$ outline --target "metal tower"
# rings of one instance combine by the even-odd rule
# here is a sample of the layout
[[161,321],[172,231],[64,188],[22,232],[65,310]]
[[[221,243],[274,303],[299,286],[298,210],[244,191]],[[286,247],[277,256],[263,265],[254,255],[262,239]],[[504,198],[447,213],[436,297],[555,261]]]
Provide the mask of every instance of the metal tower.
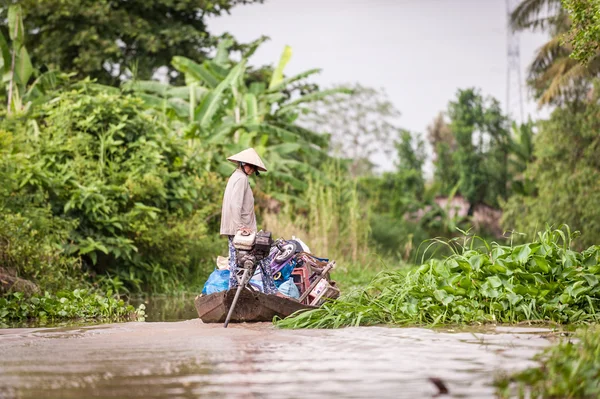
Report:
[[521,68],[519,38],[518,33],[514,32],[510,25],[510,15],[520,2],[520,0],[505,0],[506,4],[507,20],[507,69],[506,92],[506,111],[510,122],[516,121],[520,123],[524,123],[524,117],[523,104]]

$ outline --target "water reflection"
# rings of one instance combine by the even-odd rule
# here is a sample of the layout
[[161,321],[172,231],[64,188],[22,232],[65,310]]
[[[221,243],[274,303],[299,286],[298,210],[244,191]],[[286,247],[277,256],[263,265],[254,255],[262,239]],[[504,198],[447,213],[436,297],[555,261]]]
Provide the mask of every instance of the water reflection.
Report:
[[158,295],[154,295],[149,297],[136,297],[130,298],[130,303],[137,308],[142,302],[145,306],[146,317],[144,321],[151,322],[180,321],[193,319],[198,317],[194,305],[194,295],[180,295],[174,296]]

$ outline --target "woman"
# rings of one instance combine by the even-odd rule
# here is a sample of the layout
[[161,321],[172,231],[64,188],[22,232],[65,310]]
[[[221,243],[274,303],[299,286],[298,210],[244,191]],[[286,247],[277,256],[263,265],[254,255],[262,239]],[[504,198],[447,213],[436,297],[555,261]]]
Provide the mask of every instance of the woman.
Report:
[[[239,165],[229,179],[224,193],[221,220],[220,234],[229,237],[229,263],[230,275],[229,288],[232,289],[238,285],[236,273],[238,267],[235,250],[233,246],[233,238],[238,230],[257,232],[257,228],[254,207],[254,197],[249,182],[249,177],[253,174],[259,175],[259,171],[267,172],[266,168],[259,156],[253,148],[249,148],[226,159]],[[270,294],[277,293],[269,267],[270,259],[266,258],[259,263],[261,270],[264,292]]]

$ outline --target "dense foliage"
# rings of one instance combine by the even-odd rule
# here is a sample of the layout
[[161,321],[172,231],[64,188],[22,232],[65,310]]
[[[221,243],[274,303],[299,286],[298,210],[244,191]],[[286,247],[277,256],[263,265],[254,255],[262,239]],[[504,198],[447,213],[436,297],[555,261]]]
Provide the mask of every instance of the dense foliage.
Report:
[[535,183],[535,191],[529,194],[519,194],[512,197],[504,206],[504,227],[530,234],[545,223],[556,225],[560,223],[567,223],[573,228],[582,232],[582,237],[579,242],[580,248],[596,244],[600,235],[600,210],[598,206],[600,199],[600,137],[600,105],[595,101],[585,105],[573,104],[569,107],[557,108],[552,114],[549,120],[538,122],[538,132],[534,142],[535,146],[534,155],[535,161],[530,164],[525,172],[526,178]]
[[563,5],[568,11],[572,21],[571,29],[568,34],[568,41],[572,44],[573,50],[571,57],[580,61],[587,63],[597,56],[600,45],[600,2],[597,0],[562,0]]
[[492,98],[484,99],[480,93],[474,89],[458,90],[456,101],[451,101],[448,106],[448,115],[450,122],[447,127],[451,134],[435,133],[430,134],[430,140],[436,154],[435,180],[440,184],[443,194],[447,195],[458,185],[458,193],[465,197],[470,205],[469,214],[471,215],[475,206],[484,203],[497,207],[499,198],[507,198],[509,181],[508,168],[508,160],[511,149],[506,120],[501,111],[498,101]]
[[[478,248],[475,239],[468,241],[452,255],[442,260],[434,259],[409,271],[404,270],[384,272],[374,279],[367,288],[313,310],[277,322],[277,326],[291,328],[328,328],[353,325],[369,325],[387,323],[399,325],[414,324],[433,325],[451,323],[513,323],[531,320],[564,323],[598,322],[600,316],[596,311],[600,305],[600,246],[593,246],[580,253],[570,249],[571,237],[561,230],[547,230],[539,235],[537,241],[517,246],[482,243]],[[456,245],[456,240],[448,245]]]
[[503,376],[496,381],[499,396],[503,398],[514,397],[517,390],[519,397],[538,398],[596,398],[600,396],[600,328],[596,326],[579,330],[572,337],[546,349],[534,358],[542,363],[539,367],[535,367],[507,376]]
[[143,317],[143,307],[137,311],[130,305],[125,304],[123,300],[112,297],[112,292],[108,292],[106,296],[84,289],[76,289],[72,291],[58,291],[55,295],[47,292],[43,295],[26,296],[22,293],[18,292],[6,297],[0,297],[0,327],[5,323],[26,321],[35,318],[38,323],[56,322],[67,319],[82,321],[112,321],[136,318],[136,313]]
[[303,127],[297,123],[297,118],[306,104],[343,91],[344,89],[321,90],[315,89],[306,90],[303,80],[320,70],[314,69],[289,77],[284,77],[284,70],[292,55],[292,49],[286,46],[277,65],[270,74],[256,74],[248,65],[247,58],[261,43],[261,39],[255,42],[252,49],[239,61],[232,60],[231,41],[225,40],[220,43],[215,57],[200,64],[180,56],[173,58],[173,66],[185,76],[186,86],[167,86],[152,82],[133,82],[128,88],[145,100],[146,104],[164,112],[174,126],[180,126],[183,134],[192,141],[193,151],[202,155],[204,169],[219,173],[223,177],[228,177],[235,167],[226,160],[227,156],[249,147],[255,148],[268,167],[269,172],[260,178],[260,191],[279,201],[294,202],[307,187],[305,178],[310,177],[323,181],[320,165],[326,163],[330,159],[326,152],[329,142],[327,136]]
[[[301,203],[301,193],[308,189],[307,175],[320,184],[324,182],[321,171],[313,166],[330,158],[325,153],[328,138],[294,124],[300,106],[340,90],[320,92],[315,89],[291,96],[296,90],[303,91],[301,81],[319,70],[312,70],[293,77],[284,78],[283,70],[291,55],[291,49],[286,48],[278,65],[270,75],[261,75],[246,67],[247,60],[232,61],[229,55],[233,41],[227,40],[221,44],[215,58],[199,64],[185,57],[174,57],[173,64],[185,76],[187,85],[181,87],[146,81],[131,82],[118,89],[90,82],[62,80],[45,94],[48,101],[39,102],[3,121],[0,132],[0,148],[3,154],[1,173],[9,184],[2,187],[0,202],[4,210],[0,235],[6,239],[2,256],[12,261],[4,265],[15,278],[30,280],[44,289],[64,288],[52,283],[73,280],[75,286],[87,278],[120,291],[171,291],[190,289],[193,284],[200,285],[212,267],[217,254],[218,224],[221,190],[234,166],[225,160],[226,156],[253,145],[260,152],[272,171],[259,181],[256,193],[259,201],[265,205],[274,200],[264,192],[271,192],[280,200],[294,199]],[[14,229],[12,223],[22,221],[27,228]],[[32,245],[39,236],[44,246]],[[15,291],[17,286],[9,284],[9,290]]]
[[[28,32],[26,45],[31,51],[34,64],[67,72],[75,72],[79,78],[92,77],[103,83],[116,84],[133,74],[142,79],[149,79],[160,66],[169,67],[173,55],[184,54],[197,61],[202,61],[215,46],[216,39],[207,33],[206,18],[227,13],[238,4],[252,3],[256,0],[137,0],[133,1],[83,0],[18,0],[24,12],[25,27]],[[16,2],[9,0],[1,0],[0,5],[0,14],[4,19],[9,5]]]
[[11,178],[16,187],[7,200],[24,195],[41,195],[55,219],[74,221],[74,226],[68,235],[67,253],[83,256],[85,263],[101,274],[117,275],[139,289],[173,289],[180,281],[194,277],[198,266],[192,264],[191,251],[200,245],[206,233],[205,217],[216,209],[210,174],[198,176],[199,160],[187,155],[187,143],[142,107],[142,102],[132,97],[82,90],[64,92],[37,111],[35,121],[37,135],[17,123],[6,127],[13,136],[29,135],[27,152],[19,154],[23,164],[13,166]]

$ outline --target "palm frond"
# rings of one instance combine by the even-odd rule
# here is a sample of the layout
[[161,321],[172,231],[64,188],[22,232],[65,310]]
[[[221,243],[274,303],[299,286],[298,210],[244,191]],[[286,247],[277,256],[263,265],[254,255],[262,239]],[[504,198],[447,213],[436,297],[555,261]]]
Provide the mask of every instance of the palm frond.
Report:
[[570,51],[563,45],[559,36],[553,37],[541,47],[537,51],[529,68],[529,72],[532,77],[538,75],[547,69],[558,59],[568,57]]
[[539,105],[544,105],[552,103],[558,98],[565,96],[569,92],[582,80],[590,76],[589,75],[587,68],[583,65],[569,58],[565,58],[559,63],[555,63],[547,73],[554,75],[547,89],[542,94],[539,100]]
[[510,19],[511,28],[516,31],[527,29],[546,29],[555,19],[557,15],[564,12],[562,5],[560,0],[523,0],[514,10],[511,14]]

